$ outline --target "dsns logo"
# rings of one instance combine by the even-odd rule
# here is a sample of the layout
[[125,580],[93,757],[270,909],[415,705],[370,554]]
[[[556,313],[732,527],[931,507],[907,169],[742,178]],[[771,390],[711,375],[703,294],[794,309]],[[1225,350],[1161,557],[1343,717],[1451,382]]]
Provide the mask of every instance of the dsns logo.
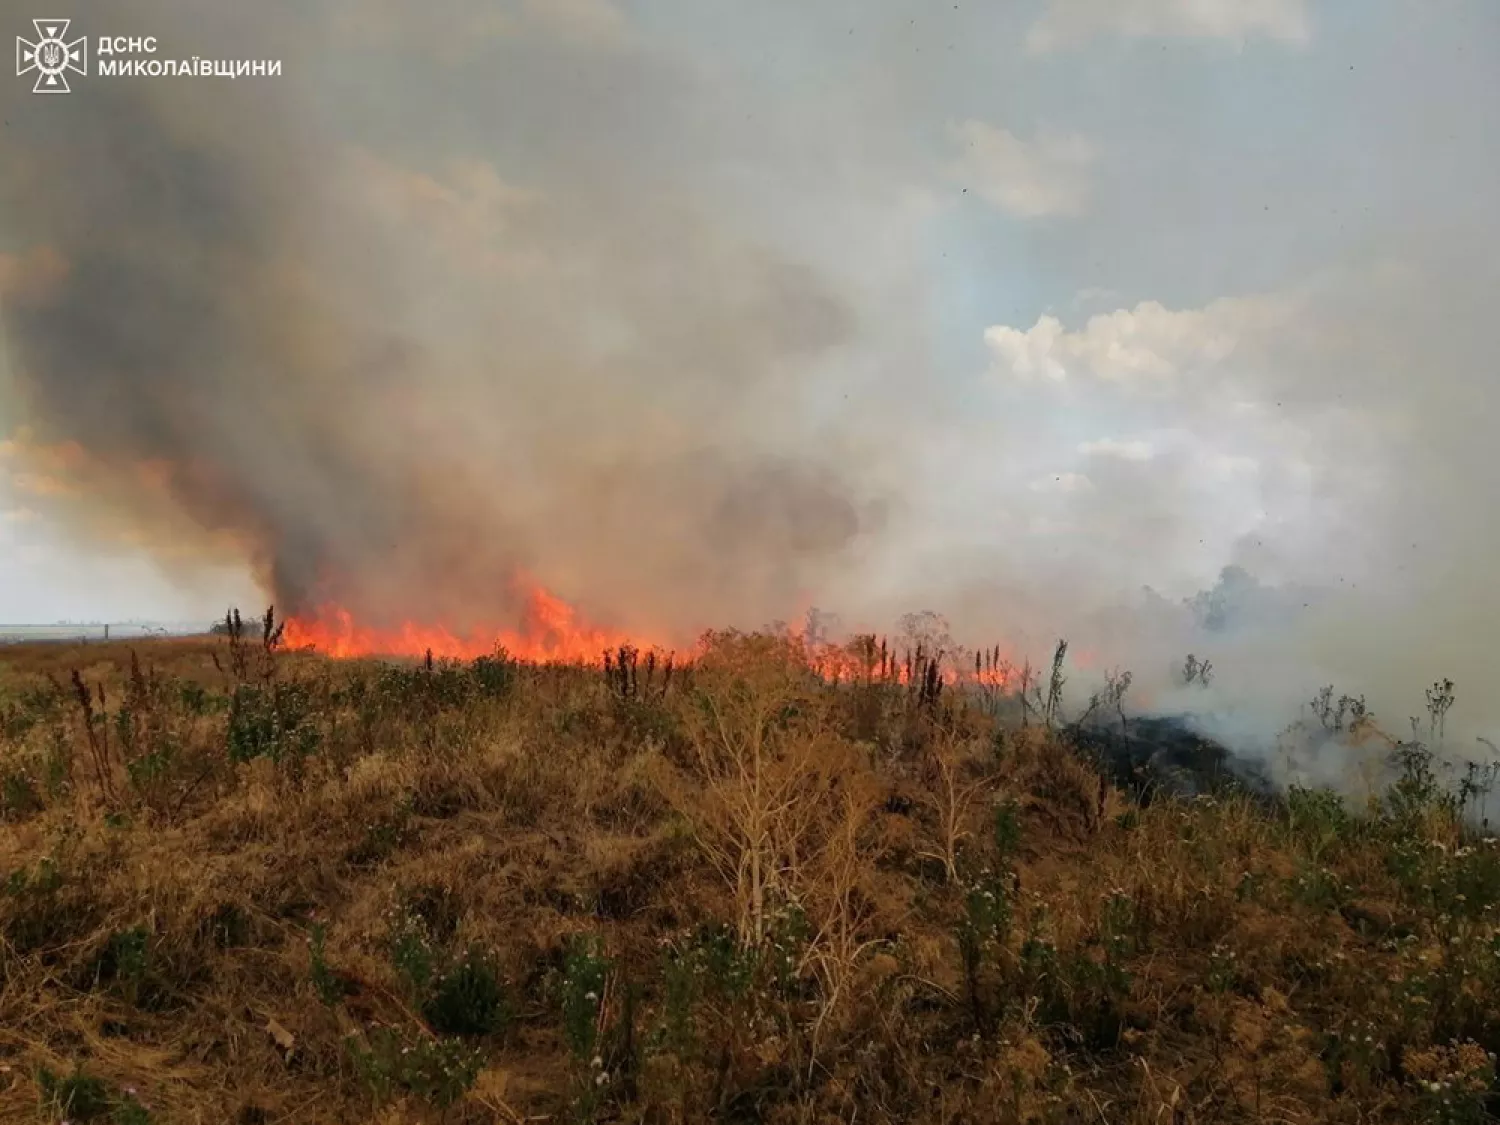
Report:
[[83,75],[87,74],[87,37],[81,37],[70,43],[63,41],[72,20],[55,20],[33,19],[38,40],[34,43],[18,35],[16,43],[17,63],[17,76],[22,76],[34,71],[38,73],[32,93],[70,93],[66,76],[68,70]]

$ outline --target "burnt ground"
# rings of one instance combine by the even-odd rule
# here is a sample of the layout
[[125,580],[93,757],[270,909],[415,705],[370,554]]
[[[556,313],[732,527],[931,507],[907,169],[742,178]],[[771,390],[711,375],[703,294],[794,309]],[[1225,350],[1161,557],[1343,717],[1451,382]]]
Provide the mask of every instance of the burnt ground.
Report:
[[1129,718],[1124,724],[1073,726],[1066,736],[1112,783],[1131,793],[1142,804],[1167,796],[1181,798],[1232,791],[1270,798],[1274,788],[1259,763],[1235,754],[1221,743],[1194,731],[1190,715]]

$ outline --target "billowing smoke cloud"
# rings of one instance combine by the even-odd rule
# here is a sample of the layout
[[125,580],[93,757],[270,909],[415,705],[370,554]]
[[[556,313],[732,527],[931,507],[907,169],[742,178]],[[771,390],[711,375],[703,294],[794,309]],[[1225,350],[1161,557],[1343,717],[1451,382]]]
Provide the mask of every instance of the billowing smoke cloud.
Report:
[[[596,617],[649,633],[763,623],[816,603],[876,629],[914,608],[943,611],[959,639],[1045,659],[1056,636],[1073,639],[1081,692],[1108,665],[1134,668],[1141,706],[1197,709],[1240,744],[1260,746],[1324,683],[1366,698],[1397,732],[1437,676],[1458,681],[1455,738],[1499,730],[1496,559],[1500,557],[1492,321],[1500,247],[1482,186],[1500,171],[1486,110],[1500,81],[1492,11],[1462,4],[1417,36],[1396,4],[1341,35],[1286,0],[1212,14],[1141,0],[1126,20],[1073,0],[1026,6],[809,5],[639,4],[570,0],[222,4],[135,0],[76,6],[78,32],[159,36],[163,56],[281,57],[278,80],[92,79],[66,100],[9,96],[0,173],[0,317],[18,423],[9,459],[54,484],[48,503],[82,531],[127,527],[161,554],[251,558],[268,595],[294,610],[334,600],[368,621],[503,622],[516,611],[514,575],[531,574]],[[1188,650],[1215,660],[1215,686],[1183,695],[1172,678]],[[1423,81],[1383,80],[1378,26],[1398,39]],[[1236,83],[1253,79],[1283,99],[1250,116]]]
[[[61,106],[18,105],[10,130],[19,158],[0,171],[8,238],[23,241],[38,283],[5,302],[5,329],[33,441],[79,443],[112,513],[144,522],[175,511],[253,551],[266,590],[292,612],[334,600],[368,621],[504,622],[515,606],[514,576],[523,571],[632,627],[680,631],[727,618],[757,622],[785,614],[883,524],[876,464],[855,430],[824,427],[812,395],[839,387],[838,363],[869,313],[845,284],[767,242],[715,200],[737,145],[700,122],[699,90],[686,68],[622,39],[623,25],[604,4],[516,5],[480,28],[475,5],[408,15],[396,6],[327,6],[282,17],[282,35],[259,34],[222,12],[202,31],[197,5],[102,6],[77,13],[76,26],[158,36],[161,58],[233,48],[286,59],[281,80],[95,80]],[[453,134],[443,149],[510,152],[510,163],[424,153],[433,132]],[[118,487],[148,461],[165,466],[155,489]],[[395,92],[358,88],[377,79]]]

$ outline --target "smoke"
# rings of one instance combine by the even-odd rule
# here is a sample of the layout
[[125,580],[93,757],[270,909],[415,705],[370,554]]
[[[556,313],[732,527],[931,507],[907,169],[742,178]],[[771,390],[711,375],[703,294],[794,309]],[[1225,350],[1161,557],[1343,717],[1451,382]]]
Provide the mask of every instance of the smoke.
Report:
[[[1386,31],[1411,47],[1425,82],[1382,82],[1376,20],[1345,41],[1309,22],[1179,21],[1178,6],[1142,2],[1128,35],[1171,39],[1173,55],[1101,47],[1057,91],[1071,52],[1121,28],[1043,4],[1047,50],[1028,53],[1026,13],[871,6],[615,4],[607,0],[274,3],[244,6],[137,0],[75,5],[77,33],[159,36],[159,57],[282,58],[283,77],[258,80],[92,78],[68,99],[7,92],[0,178],[0,317],[14,420],[6,465],[45,486],[35,504],[87,543],[126,532],[183,568],[244,559],[267,595],[292,613],[335,601],[366,622],[511,623],[533,576],[595,618],[655,637],[785,617],[817,603],[856,628],[881,628],[913,608],[946,613],[959,640],[1045,661],[1059,635],[1073,640],[1075,690],[1109,666],[1134,669],[1138,707],[1195,710],[1234,744],[1263,749],[1322,685],[1366,696],[1378,719],[1400,731],[1435,677],[1457,680],[1454,738],[1496,731],[1500,466],[1489,430],[1498,407],[1489,306],[1500,281],[1494,219],[1479,189],[1500,167],[1484,118],[1499,71],[1483,8],[1419,35],[1387,11]],[[1297,57],[1258,78],[1297,104],[1298,136],[1272,105],[1257,119],[1206,74],[1216,35]],[[1215,684],[1183,696],[1175,678],[1188,651],[1214,660]]]
[[[769,621],[842,566],[883,521],[875,450],[853,427],[820,424],[811,396],[859,380],[837,369],[871,309],[847,285],[757,236],[713,186],[737,148],[701,122],[694,75],[670,58],[624,42],[606,4],[518,5],[497,25],[489,50],[460,66],[423,54],[423,26],[453,50],[473,34],[461,5],[421,15],[326,5],[313,16],[282,11],[282,36],[269,37],[221,10],[187,45],[187,4],[79,11],[76,25],[158,35],[163,57],[234,46],[285,58],[282,80],[96,82],[56,109],[16,106],[10,140],[26,156],[0,171],[9,238],[29,242],[37,284],[9,283],[4,326],[32,444],[78,443],[93,467],[80,518],[151,525],[161,539],[173,514],[250,552],[265,592],[292,613],[334,600],[367,621],[506,621],[523,571],[629,626],[677,631],[724,619]],[[421,153],[434,119],[463,141],[522,152],[509,165]],[[164,466],[156,488],[120,487],[146,462]],[[350,57],[346,73],[319,72],[341,49]],[[358,87],[377,72],[397,93]]]

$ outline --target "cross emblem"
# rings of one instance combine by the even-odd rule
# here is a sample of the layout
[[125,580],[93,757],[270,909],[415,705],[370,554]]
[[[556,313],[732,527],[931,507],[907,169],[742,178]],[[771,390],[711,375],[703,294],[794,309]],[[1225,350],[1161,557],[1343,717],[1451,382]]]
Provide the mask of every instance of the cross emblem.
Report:
[[87,37],[81,37],[68,44],[64,39],[72,20],[33,19],[38,39],[34,43],[18,36],[16,41],[17,75],[21,76],[36,70],[37,76],[32,93],[70,93],[66,76],[67,71],[87,75]]

